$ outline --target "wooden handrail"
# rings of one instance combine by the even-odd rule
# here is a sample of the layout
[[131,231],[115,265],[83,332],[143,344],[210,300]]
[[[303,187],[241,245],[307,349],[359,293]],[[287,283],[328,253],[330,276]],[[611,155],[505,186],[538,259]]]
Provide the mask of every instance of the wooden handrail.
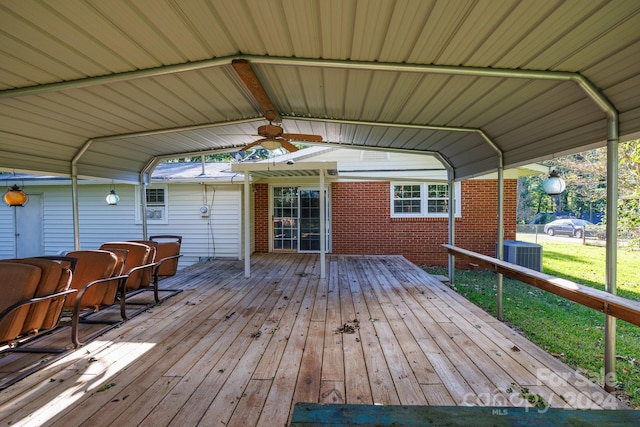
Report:
[[524,267],[451,245],[441,245],[446,248],[449,254],[471,261],[482,267],[544,290],[564,298],[636,325],[640,327],[640,303],[617,295],[575,283],[571,281],[546,274]]

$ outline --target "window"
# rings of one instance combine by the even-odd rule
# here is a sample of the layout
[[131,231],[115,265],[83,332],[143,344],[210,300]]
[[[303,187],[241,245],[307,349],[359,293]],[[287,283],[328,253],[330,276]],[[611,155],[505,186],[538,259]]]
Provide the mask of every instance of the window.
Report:
[[[157,186],[153,186],[147,187],[146,192],[146,218],[148,223],[164,224],[168,223],[167,208],[167,190],[166,186]],[[140,209],[136,209],[136,220],[138,223],[142,222],[140,215]],[[140,206],[139,195],[140,194],[139,187],[137,187],[136,196],[137,206]]]
[[394,185],[393,210],[394,214],[421,214],[422,208],[421,185]]
[[[391,217],[444,217],[448,216],[449,206],[449,186],[445,183],[391,183]],[[460,216],[460,184],[456,183],[455,188],[456,216]]]
[[147,188],[146,191],[147,202],[146,213],[147,220],[162,220],[166,219],[165,200],[165,193],[164,189],[158,188]]

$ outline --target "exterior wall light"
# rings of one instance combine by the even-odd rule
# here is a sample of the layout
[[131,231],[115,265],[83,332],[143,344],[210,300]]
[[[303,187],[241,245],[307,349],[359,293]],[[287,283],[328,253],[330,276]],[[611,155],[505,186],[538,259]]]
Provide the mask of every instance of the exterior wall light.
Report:
[[8,205],[13,207],[22,206],[27,203],[28,199],[27,194],[22,191],[15,183],[4,195],[3,199]]
[[561,179],[556,171],[552,170],[549,175],[549,176],[543,183],[543,188],[546,193],[551,196],[559,195],[564,191],[566,187],[565,182]]

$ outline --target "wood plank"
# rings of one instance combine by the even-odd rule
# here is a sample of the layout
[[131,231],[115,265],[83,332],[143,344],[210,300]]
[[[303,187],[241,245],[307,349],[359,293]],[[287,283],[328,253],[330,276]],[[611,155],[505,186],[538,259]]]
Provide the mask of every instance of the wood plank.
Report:
[[[302,288],[307,288],[302,300],[294,300],[292,304],[298,308],[294,322],[290,332],[286,339],[286,346],[262,412],[257,425],[272,426],[275,420],[288,420],[293,410],[293,399],[297,377],[300,369],[304,346],[307,337],[310,319],[316,291],[318,280],[312,280],[308,274],[301,278]],[[282,333],[279,329],[276,333]]]
[[322,370],[322,381],[329,383],[337,382],[342,384],[342,389],[337,389],[343,404],[345,399],[344,386],[344,354],[341,336],[335,334],[335,331],[341,323],[340,289],[339,285],[338,268],[338,261],[332,258],[328,265],[328,273],[327,308],[325,328]]
[[[347,263],[347,273],[351,284],[350,287],[353,298],[353,302],[359,321],[358,338],[361,342],[373,400],[375,404],[400,404],[401,401],[395,386],[389,365],[382,348],[381,338],[374,325],[379,321],[385,321],[384,313],[376,297],[371,297],[370,289],[372,277],[368,276],[361,266],[361,262],[352,265]],[[348,334],[343,334],[343,339],[350,339]]]
[[[361,343],[362,337],[357,329],[353,334],[349,334],[348,338],[342,337],[342,345],[344,353],[345,384],[346,392],[346,403],[360,403],[373,404],[372,385],[369,380],[365,362],[364,361],[364,351]],[[340,325],[359,318],[358,312],[354,307],[350,281],[354,279],[348,275],[347,265],[350,261],[345,257],[339,257],[338,261],[341,311],[342,316]]]

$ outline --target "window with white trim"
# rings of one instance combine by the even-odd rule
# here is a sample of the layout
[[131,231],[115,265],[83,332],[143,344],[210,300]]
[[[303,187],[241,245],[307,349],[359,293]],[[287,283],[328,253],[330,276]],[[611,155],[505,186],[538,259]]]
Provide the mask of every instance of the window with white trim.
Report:
[[[167,202],[168,198],[167,187],[166,185],[153,185],[146,188],[146,219],[149,224],[168,224],[168,213]],[[136,205],[140,207],[141,206],[139,185],[136,191]],[[136,211],[136,220],[138,223],[142,222],[140,215],[141,208],[137,208]]]
[[[438,183],[391,183],[391,217],[447,217],[449,210],[449,184],[440,182]],[[460,183],[455,183],[455,215],[460,216],[461,197],[460,192]]]

